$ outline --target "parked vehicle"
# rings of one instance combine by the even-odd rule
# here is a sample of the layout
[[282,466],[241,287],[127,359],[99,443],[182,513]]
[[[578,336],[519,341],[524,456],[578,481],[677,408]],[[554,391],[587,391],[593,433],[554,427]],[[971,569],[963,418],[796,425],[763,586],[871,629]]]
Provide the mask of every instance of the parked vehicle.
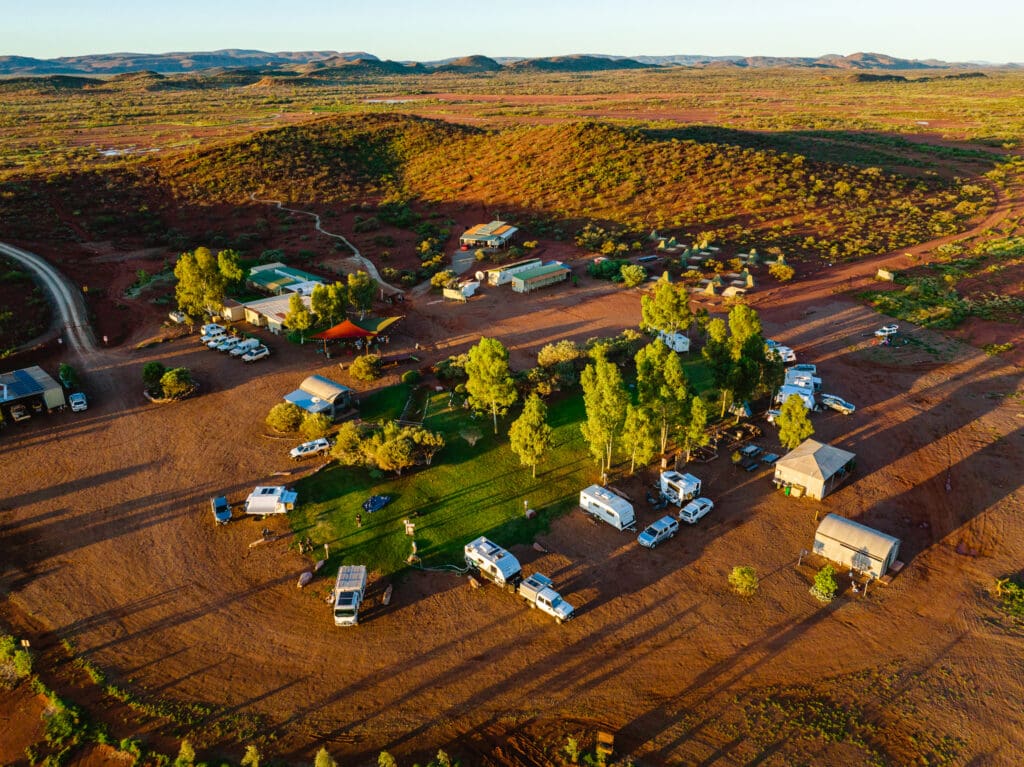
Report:
[[261,486],[255,488],[243,504],[243,511],[247,514],[262,517],[274,514],[285,514],[293,509],[297,499],[297,493],[282,486]]
[[807,363],[798,363],[800,364],[795,364],[788,368],[787,373],[794,372],[792,373],[814,376],[817,374],[817,369],[815,364]]
[[653,549],[660,543],[673,537],[678,532],[679,526],[679,521],[670,516],[665,516],[648,526],[638,537],[638,543],[642,546]]
[[619,530],[633,529],[635,525],[635,513],[632,504],[624,498],[605,488],[598,485],[591,485],[580,492],[579,504],[583,511],[598,519],[606,522]]
[[820,390],[822,383],[822,379],[811,374],[795,370],[795,367],[787,369],[784,378],[784,385],[801,387],[810,389],[814,391]]
[[687,504],[679,513],[678,517],[680,521],[690,524],[694,524],[709,513],[714,507],[714,503],[708,498],[704,497],[700,497]]
[[766,411],[765,417],[769,423],[774,423],[780,414],[780,409],[770,409]]
[[464,548],[465,561],[469,569],[501,586],[505,587],[514,592],[522,579],[522,575],[520,563],[512,554],[486,538],[482,536],[467,544]]
[[229,350],[229,354],[234,357],[240,357],[249,352],[252,351],[262,345],[258,338],[247,338],[241,341]]
[[212,323],[202,327],[200,338],[202,344],[209,345],[211,341],[218,340],[222,340],[226,333],[225,327]]
[[888,324],[874,331],[874,336],[881,338],[887,338],[898,333],[899,325],[895,323]]
[[801,398],[807,410],[812,411],[816,409],[817,405],[815,398],[813,389],[809,387],[790,385],[783,385],[777,392],[774,399],[775,403],[781,405],[791,396],[797,396]]
[[668,333],[664,331],[658,331],[658,336],[669,349],[678,353],[685,353],[690,351],[690,340],[687,336],[680,332]]
[[518,592],[529,604],[531,608],[537,608],[551,615],[560,624],[574,617],[574,607],[563,599],[552,587],[553,581],[543,574],[535,573],[522,581],[518,587]]
[[216,523],[222,525],[226,524],[232,519],[232,510],[226,496],[217,496],[210,499],[211,510]]
[[792,348],[777,343],[775,346],[766,346],[765,353],[765,357],[770,360],[777,360],[786,363],[792,363],[796,361],[796,354]]
[[261,345],[241,356],[242,362],[251,363],[270,356],[270,351],[266,346]]
[[183,312],[179,311],[171,311],[168,316],[171,321],[177,324],[185,324],[187,321],[187,317]]
[[362,565],[355,566],[347,565],[339,567],[333,594],[334,598],[334,622],[336,626],[350,626],[357,625],[359,609],[364,599],[367,582],[367,568]]
[[29,420],[32,415],[28,412],[28,408],[23,404],[19,404],[12,405],[10,412],[12,420],[16,422],[21,422]]
[[845,415],[851,415],[856,409],[854,405],[835,395],[829,394],[822,394],[819,399],[823,405],[839,412]]
[[242,339],[236,336],[229,336],[223,339],[218,343],[211,342],[211,347],[220,352],[229,352],[239,344],[241,343]]
[[327,452],[331,449],[331,442],[326,438],[321,438],[303,443],[292,449],[290,453],[292,460],[299,460],[321,454]]
[[691,474],[682,474],[676,471],[666,471],[661,473],[659,483],[660,494],[671,503],[680,507],[700,494],[701,486],[701,480]]
[[86,395],[80,391],[69,395],[68,400],[70,407],[73,412],[82,412],[88,409],[88,405]]

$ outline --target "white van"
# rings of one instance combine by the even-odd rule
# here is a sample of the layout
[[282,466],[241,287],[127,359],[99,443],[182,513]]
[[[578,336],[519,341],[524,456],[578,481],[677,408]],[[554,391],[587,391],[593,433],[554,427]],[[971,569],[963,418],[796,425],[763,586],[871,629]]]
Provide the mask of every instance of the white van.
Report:
[[611,525],[620,531],[631,529],[635,526],[635,513],[632,504],[624,498],[605,488],[598,485],[592,485],[580,492],[579,504],[583,511]]

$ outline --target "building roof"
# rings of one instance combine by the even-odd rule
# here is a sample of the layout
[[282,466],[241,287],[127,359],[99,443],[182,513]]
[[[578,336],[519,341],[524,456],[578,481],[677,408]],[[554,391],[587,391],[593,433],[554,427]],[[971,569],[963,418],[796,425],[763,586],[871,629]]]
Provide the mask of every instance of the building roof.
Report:
[[479,224],[469,229],[460,236],[460,240],[491,241],[505,241],[511,238],[518,230],[516,227],[511,226],[504,222],[500,221],[493,221],[487,224]]
[[352,390],[348,387],[338,383],[320,375],[313,375],[306,378],[300,385],[300,390],[304,391],[321,399],[333,402],[338,396],[350,394]]
[[[252,310],[280,322],[284,322],[286,316],[289,310],[291,293],[287,295],[277,295],[245,303],[244,308]],[[307,296],[299,296],[308,309],[311,307],[311,299]]]
[[268,291],[295,290],[299,286],[309,283],[315,283],[324,284],[322,279],[307,272],[287,266],[279,262],[275,262],[251,268],[248,277],[248,281],[259,286]]
[[568,274],[571,270],[563,264],[557,263],[553,263],[516,273],[512,276],[513,281],[529,282],[535,280],[552,276],[558,273]]
[[792,451],[778,460],[776,465],[800,474],[818,479],[826,479],[833,475],[851,461],[856,458],[855,454],[817,441],[812,439],[808,439]]
[[855,551],[863,551],[867,553],[873,558],[884,561],[885,557],[892,548],[901,544],[899,539],[854,521],[829,512],[822,520],[817,530],[816,537],[823,537],[831,539]]
[[0,374],[0,403],[12,402],[55,389],[62,390],[62,386],[39,366],[32,366]]

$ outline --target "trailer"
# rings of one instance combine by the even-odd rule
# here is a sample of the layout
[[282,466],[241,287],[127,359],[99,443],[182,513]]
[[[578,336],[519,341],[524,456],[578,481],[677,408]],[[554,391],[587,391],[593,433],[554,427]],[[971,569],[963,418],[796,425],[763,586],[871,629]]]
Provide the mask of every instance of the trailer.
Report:
[[668,348],[677,353],[684,353],[689,352],[691,343],[689,338],[685,334],[678,332],[670,333],[658,330],[658,337]]
[[636,520],[634,509],[630,502],[606,488],[596,485],[591,485],[580,492],[579,504],[583,511],[602,521],[606,522],[619,530],[630,530],[634,528]]
[[333,594],[333,604],[334,621],[336,626],[350,626],[358,624],[358,612],[364,598],[367,582],[367,566],[340,566],[337,576]]
[[563,599],[552,587],[553,581],[543,574],[535,573],[522,581],[518,587],[518,594],[528,602],[531,608],[539,609],[555,618],[556,622],[560,624],[574,617],[574,607]]
[[700,479],[691,474],[682,474],[676,471],[666,471],[660,473],[659,487],[661,495],[671,503],[680,507],[698,496],[701,490],[702,484]]
[[243,510],[246,514],[263,517],[275,514],[285,514],[294,509],[297,498],[297,493],[283,486],[262,486],[255,488],[244,503]]
[[522,579],[521,565],[512,554],[486,538],[482,536],[467,544],[464,548],[464,555],[466,564],[469,569],[501,586],[515,592]]
[[783,385],[777,392],[774,399],[775,403],[781,405],[791,396],[798,396],[803,402],[808,411],[814,411],[817,406],[813,389],[809,387],[790,385]]

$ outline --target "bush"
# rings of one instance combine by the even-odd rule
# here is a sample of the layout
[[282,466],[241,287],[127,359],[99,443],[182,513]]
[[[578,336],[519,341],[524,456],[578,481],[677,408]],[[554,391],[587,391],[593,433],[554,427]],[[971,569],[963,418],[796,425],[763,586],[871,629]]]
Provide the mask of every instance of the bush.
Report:
[[643,283],[647,277],[646,269],[642,265],[636,264],[626,264],[621,267],[620,272],[621,282],[628,288],[635,287]]
[[588,274],[597,279],[610,280],[614,282],[618,282],[622,280],[622,276],[621,272],[623,267],[630,265],[629,261],[613,259],[606,259],[602,261],[590,263],[587,267]]
[[380,367],[381,363],[379,355],[371,354],[358,357],[351,363],[349,371],[353,378],[361,381],[368,382],[378,379],[381,375]]
[[784,283],[792,280],[795,275],[795,271],[794,268],[788,265],[780,263],[776,263],[769,266],[769,272],[770,276],[780,282]]
[[457,282],[457,276],[453,270],[444,270],[438,272],[431,277],[430,283],[433,288],[442,289],[448,287],[453,287]]
[[165,367],[161,362],[154,361],[146,364],[143,369],[142,376],[145,389],[149,392],[156,395],[162,394],[160,383],[166,371]]
[[735,566],[728,576],[728,582],[735,592],[743,596],[752,596],[758,591],[759,585],[759,581],[755,569],[749,566]]
[[999,599],[999,609],[1007,615],[1020,619],[1024,619],[1024,588],[1017,582],[1007,579],[998,579],[996,583],[997,595]]
[[327,435],[333,424],[331,418],[324,414],[304,413],[299,429],[300,433],[308,440],[318,439]]
[[304,411],[292,403],[288,402],[282,402],[272,407],[265,420],[266,425],[277,432],[293,432],[298,430],[303,423]]
[[168,370],[160,379],[160,387],[165,398],[179,399],[185,398],[195,390],[195,385],[192,379],[189,369],[182,367]]
[[402,374],[401,379],[400,379],[403,384],[414,385],[420,381],[421,375],[419,371],[415,370],[409,370]]
[[814,583],[809,592],[823,603],[829,603],[834,599],[838,591],[838,585],[835,576],[835,569],[830,565],[825,565],[816,575],[814,579]]
[[568,339],[564,339],[555,343],[550,343],[541,348],[537,357],[538,364],[542,367],[549,367],[561,363],[574,362],[580,358],[583,354],[582,350],[578,347],[576,343]]

